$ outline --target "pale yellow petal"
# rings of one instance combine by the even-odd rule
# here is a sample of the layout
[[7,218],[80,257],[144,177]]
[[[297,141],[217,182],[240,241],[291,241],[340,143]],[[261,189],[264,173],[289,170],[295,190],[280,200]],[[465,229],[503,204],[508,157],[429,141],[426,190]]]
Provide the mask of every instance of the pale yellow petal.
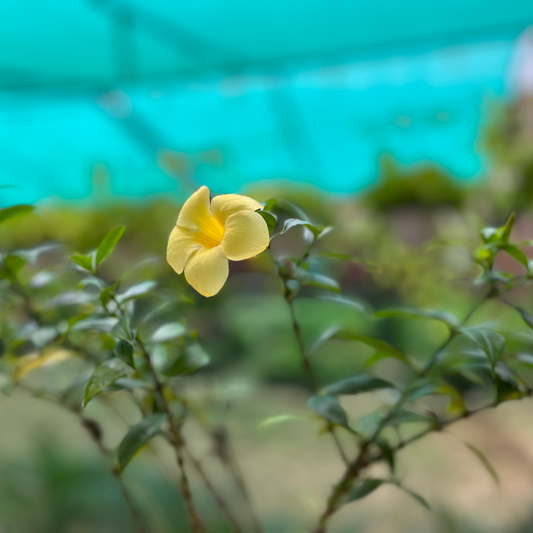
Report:
[[198,230],[205,222],[205,221],[213,218],[210,208],[210,193],[208,187],[202,186],[186,201],[181,210],[177,222],[177,226],[178,226],[192,230]]
[[214,197],[211,203],[211,209],[213,213],[219,220],[223,222],[230,216],[241,211],[255,211],[262,208],[261,204],[250,197],[233,194],[228,194],[226,195],[220,195]]
[[197,241],[193,233],[189,230],[176,226],[172,231],[168,241],[167,252],[167,261],[170,265],[178,274],[182,273],[186,263],[190,256],[197,250],[201,248],[201,246]]
[[223,286],[228,276],[229,270],[228,261],[219,245],[215,247],[208,249],[201,249],[191,256],[185,266],[185,277],[189,284],[202,295],[208,297],[213,296],[218,293]]
[[261,215],[252,211],[242,211],[228,217],[226,221],[223,239],[220,246],[228,259],[236,261],[247,259],[257,255],[265,250],[268,246],[270,241],[268,227]]

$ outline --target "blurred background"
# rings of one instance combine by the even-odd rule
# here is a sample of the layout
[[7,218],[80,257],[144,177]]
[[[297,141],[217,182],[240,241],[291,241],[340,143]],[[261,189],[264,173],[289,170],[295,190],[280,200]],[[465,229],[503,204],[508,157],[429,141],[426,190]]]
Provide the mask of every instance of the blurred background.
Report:
[[[361,256],[371,265],[327,263],[324,268],[339,279],[343,292],[376,308],[398,304],[437,308],[464,315],[473,297],[468,281],[478,274],[468,255],[483,224],[502,224],[512,210],[517,212],[515,239],[533,239],[533,3],[529,0],[447,0],[284,2],[129,0],[6,0],[0,6],[0,207],[23,203],[37,204],[36,213],[0,227],[1,250],[26,249],[44,242],[59,242],[79,252],[88,252],[118,223],[128,228],[106,273],[111,280],[145,258],[156,258],[151,275],[163,284],[182,283],[164,262],[166,242],[183,201],[200,185],[207,185],[214,194],[240,192],[264,201],[273,196],[300,204],[313,221],[337,228],[322,243],[325,250]],[[307,392],[288,315],[268,256],[241,263],[233,263],[229,282],[216,298],[204,301],[189,289],[191,304],[185,314],[212,356],[213,364],[196,377],[199,396],[213,389],[223,399],[233,440],[267,533],[305,532],[342,469],[326,437],[318,437],[315,425],[299,421],[261,428],[262,420],[280,414],[306,414]],[[383,488],[363,503],[344,510],[334,522],[333,533],[524,532],[533,531],[533,411],[529,399],[453,427],[447,435],[430,436],[402,453],[400,471],[408,484],[429,500],[436,511],[431,515],[392,488]],[[134,531],[118,487],[75,417],[18,392],[0,399],[0,533],[78,533]],[[446,334],[441,324],[389,320],[376,324],[356,310],[303,298],[297,307],[307,340],[316,339],[325,320],[377,335],[423,359]],[[184,512],[176,503],[177,486],[171,454],[155,439],[165,462],[162,466],[143,450],[124,476],[154,533],[185,531]],[[337,344],[317,356],[316,364],[323,383],[362,370],[371,351]],[[107,444],[115,447],[126,429],[124,424],[96,400],[88,409],[104,425]],[[461,441],[467,437],[487,454],[502,477],[500,490]],[[279,239],[274,252],[280,256],[298,249],[302,237],[296,231]],[[516,328],[511,312],[493,304],[484,313]],[[370,394],[348,405],[354,414],[366,412],[377,400]],[[135,415],[117,392],[116,402],[126,421],[135,422]],[[193,478],[202,509],[211,513],[213,503]],[[527,308],[531,295],[523,291],[512,296]],[[209,461],[210,453],[198,439],[197,448]]]

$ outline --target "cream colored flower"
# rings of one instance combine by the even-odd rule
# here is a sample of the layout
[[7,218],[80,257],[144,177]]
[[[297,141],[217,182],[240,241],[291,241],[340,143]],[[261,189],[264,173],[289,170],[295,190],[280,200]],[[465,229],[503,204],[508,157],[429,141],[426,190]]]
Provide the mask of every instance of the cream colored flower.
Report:
[[262,208],[261,204],[249,197],[232,194],[215,196],[211,202],[209,189],[203,186],[190,197],[182,207],[175,227],[170,236],[167,249],[167,261],[179,275],[185,270],[185,278],[191,286],[204,296],[209,297],[218,293],[227,279],[229,269],[228,260],[238,261],[251,258],[263,252],[269,245],[269,232],[265,220],[255,211]]

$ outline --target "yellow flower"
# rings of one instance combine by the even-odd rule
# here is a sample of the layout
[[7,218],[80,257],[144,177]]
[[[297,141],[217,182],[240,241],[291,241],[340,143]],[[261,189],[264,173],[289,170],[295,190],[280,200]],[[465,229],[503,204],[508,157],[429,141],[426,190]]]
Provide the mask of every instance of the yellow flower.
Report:
[[203,186],[190,197],[182,207],[176,225],[170,236],[167,249],[167,261],[179,275],[185,270],[185,278],[191,286],[204,296],[209,297],[218,293],[226,281],[229,269],[228,260],[238,261],[251,258],[263,252],[269,245],[269,232],[265,220],[255,211],[262,208],[261,204],[249,197],[232,194],[216,196],[210,203],[210,193],[208,188]]

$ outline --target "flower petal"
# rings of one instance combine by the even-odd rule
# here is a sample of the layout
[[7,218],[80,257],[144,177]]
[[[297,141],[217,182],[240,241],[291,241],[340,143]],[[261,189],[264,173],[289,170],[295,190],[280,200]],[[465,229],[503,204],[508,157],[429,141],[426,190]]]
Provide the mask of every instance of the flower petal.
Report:
[[187,261],[192,254],[201,247],[192,234],[189,230],[176,226],[172,231],[170,235],[167,247],[167,261],[174,270],[179,274],[181,274]]
[[213,216],[210,207],[210,194],[209,190],[206,186],[202,186],[186,201],[181,210],[177,222],[177,226],[178,226],[192,230],[196,230],[202,227],[206,220],[212,220]]
[[255,211],[262,208],[261,204],[249,197],[235,194],[218,195],[214,197],[211,203],[211,209],[213,213],[221,222],[225,222],[228,217],[236,213],[244,210],[247,211]]
[[223,286],[228,276],[229,270],[228,262],[220,246],[208,249],[206,248],[198,250],[195,254],[190,257],[185,266],[185,278],[192,287],[205,297],[213,296],[218,293]]
[[262,252],[268,247],[270,240],[268,227],[261,215],[252,211],[241,211],[230,216],[226,221],[223,238],[220,246],[228,259],[236,261],[247,259],[257,255]]

